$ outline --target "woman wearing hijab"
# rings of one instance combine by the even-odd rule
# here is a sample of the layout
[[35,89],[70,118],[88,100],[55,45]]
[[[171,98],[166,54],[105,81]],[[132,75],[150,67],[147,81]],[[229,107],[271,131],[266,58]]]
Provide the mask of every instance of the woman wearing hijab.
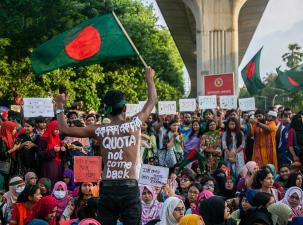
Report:
[[60,181],[55,183],[52,193],[52,195],[57,201],[57,208],[58,206],[57,213],[56,217],[60,218],[63,212],[67,206],[70,200],[71,200],[71,196],[68,194],[68,190],[66,185],[64,182]]
[[52,184],[50,179],[46,178],[41,178],[38,183],[41,191],[42,196],[46,196],[51,194],[51,186]]
[[274,225],[287,225],[288,223],[292,218],[291,208],[287,205],[279,202],[280,203],[275,203],[271,205],[268,207],[268,211],[271,213],[273,222]]
[[185,215],[185,216],[181,218],[179,225],[204,225],[204,222],[202,217],[198,215],[193,214],[191,215]]
[[24,189],[25,188],[25,184],[22,178],[17,176],[15,177],[13,177],[9,182],[9,191],[4,194],[3,197],[5,202],[3,207],[2,209],[4,213],[4,220],[8,222],[11,220],[11,214],[13,206],[17,201],[18,197]]
[[142,225],[146,225],[149,221],[156,219],[160,219],[160,212],[162,205],[162,203],[158,202],[156,199],[157,196],[153,187],[152,186],[144,185],[145,186],[140,186],[141,200],[142,209],[141,220]]
[[71,169],[67,168],[65,168],[63,174],[63,180],[67,186],[68,191],[73,192],[76,187],[75,183],[74,182],[74,178],[73,171]]
[[48,178],[54,183],[58,181],[60,176],[61,170],[61,160],[60,153],[65,151],[65,147],[61,147],[61,143],[59,133],[57,121],[51,121],[42,136],[39,143],[39,152],[38,152],[41,163],[41,168],[40,172],[42,177],[46,177]]
[[178,198],[174,197],[168,197],[170,198],[166,199],[163,205],[161,210],[160,217],[161,221],[156,225],[178,225],[179,222],[182,217],[184,216],[185,208],[183,201]]
[[248,161],[250,162],[247,162],[240,172],[240,179],[237,186],[237,191],[239,191],[241,192],[246,190],[252,187],[252,185],[256,171],[260,170],[259,169],[259,167],[257,163],[253,161]]
[[33,208],[32,213],[27,219],[25,223],[25,225],[29,224],[31,221],[39,219],[42,220],[46,221],[48,224],[49,225],[56,225],[56,217],[57,205],[57,201],[54,197],[50,196],[44,196]]
[[37,183],[38,178],[37,177],[36,173],[32,172],[29,172],[25,174],[25,183],[27,184],[36,185]]
[[[205,225],[225,225],[227,222],[229,215],[229,209],[226,204],[222,197],[216,196],[214,196],[210,198],[205,200],[200,203],[200,214],[202,217],[204,221]],[[232,221],[234,221],[233,218]]]
[[14,206],[12,212],[12,217],[10,223],[10,225],[18,224],[19,225],[24,225],[24,221],[32,212],[32,207],[40,200],[42,196],[38,185],[34,185],[28,184],[25,187],[24,191],[19,195],[17,202]]
[[281,202],[287,205],[291,208],[292,212],[292,213],[294,217],[303,216],[303,210],[302,212],[303,206],[303,190],[298,187],[290,187],[286,192],[283,199],[282,198]]

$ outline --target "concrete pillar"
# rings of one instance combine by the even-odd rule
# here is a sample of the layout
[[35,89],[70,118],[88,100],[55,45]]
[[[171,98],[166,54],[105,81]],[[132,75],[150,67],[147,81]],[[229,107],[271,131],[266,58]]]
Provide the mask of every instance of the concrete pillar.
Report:
[[204,90],[203,75],[235,72],[235,84],[236,94],[238,94],[238,78],[237,74],[238,64],[238,53],[239,49],[238,44],[238,17],[241,8],[247,0],[182,0],[191,10],[196,20],[196,35],[197,69],[197,95],[205,95]]

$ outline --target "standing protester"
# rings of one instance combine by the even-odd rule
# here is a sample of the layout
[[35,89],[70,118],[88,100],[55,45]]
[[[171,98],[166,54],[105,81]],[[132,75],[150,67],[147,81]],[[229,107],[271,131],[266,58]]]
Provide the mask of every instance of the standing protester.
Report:
[[250,120],[251,126],[251,133],[254,138],[254,142],[253,155],[252,157],[253,161],[257,162],[260,167],[264,166],[268,164],[273,164],[278,171],[277,153],[276,150],[276,127],[275,120],[277,116],[277,112],[269,111],[268,114],[268,122],[266,122],[265,115],[261,110],[257,110],[255,113],[256,120],[251,118]]
[[66,136],[77,137],[96,137],[100,144],[102,159],[103,157],[104,166],[98,210],[98,216],[101,224],[111,225],[115,225],[119,216],[124,225],[140,225],[141,209],[140,193],[137,182],[140,168],[140,143],[141,125],[148,117],[156,103],[156,91],[153,78],[155,73],[151,68],[147,68],[145,72],[148,89],[148,99],[141,112],[136,115],[131,121],[126,121],[126,101],[123,93],[119,91],[110,91],[105,95],[104,100],[105,111],[108,115],[111,122],[107,124],[83,127],[68,127],[64,117],[63,110],[64,103],[66,99],[64,95],[57,96],[56,101],[56,112],[60,131]]

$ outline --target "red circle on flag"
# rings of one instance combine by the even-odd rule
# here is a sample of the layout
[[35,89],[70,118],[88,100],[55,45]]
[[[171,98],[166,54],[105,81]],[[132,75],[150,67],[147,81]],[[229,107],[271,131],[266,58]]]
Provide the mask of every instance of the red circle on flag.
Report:
[[295,81],[290,77],[288,75],[288,80],[291,84],[292,85],[296,87],[299,87],[301,85]]
[[250,62],[246,67],[246,75],[248,79],[251,79],[253,77],[255,70],[255,64],[254,62]]
[[100,50],[102,42],[102,40],[100,36],[99,31],[92,26],[91,25],[86,27],[85,27],[73,41],[66,46],[65,47],[66,54],[71,58],[77,60],[83,60],[92,57],[97,54]]

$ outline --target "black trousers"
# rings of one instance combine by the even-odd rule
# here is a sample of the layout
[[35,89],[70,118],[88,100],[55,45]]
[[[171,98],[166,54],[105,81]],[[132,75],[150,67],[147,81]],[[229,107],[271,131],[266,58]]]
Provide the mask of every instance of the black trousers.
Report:
[[141,221],[141,205],[140,194],[137,181],[135,180],[127,180],[125,181],[105,181],[101,183],[100,192],[100,196],[98,204],[98,219],[102,225],[117,225],[118,218],[124,225],[140,225]]

